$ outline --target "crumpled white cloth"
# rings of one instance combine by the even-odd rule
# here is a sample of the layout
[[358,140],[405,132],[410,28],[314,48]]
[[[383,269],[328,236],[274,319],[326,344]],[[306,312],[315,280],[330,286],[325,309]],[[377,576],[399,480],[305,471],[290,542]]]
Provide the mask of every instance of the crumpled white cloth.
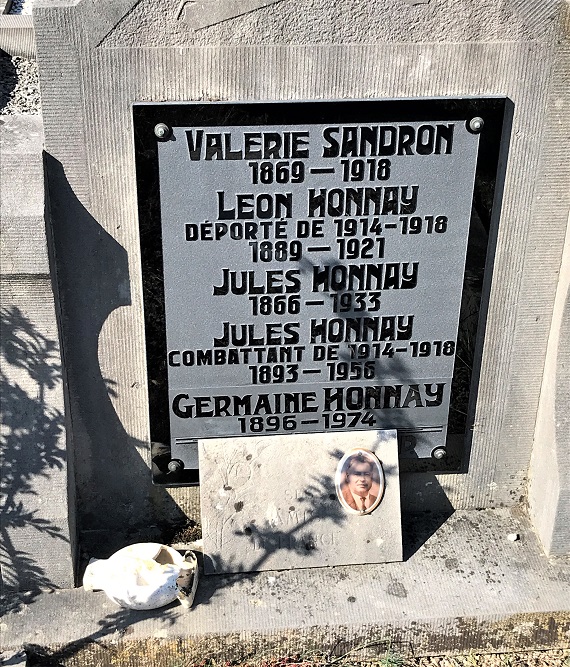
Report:
[[88,591],[103,590],[114,603],[125,608],[139,610],[155,609],[169,604],[178,598],[185,608],[191,607],[198,581],[198,569],[197,560],[193,552],[187,552],[184,557],[177,551],[168,546],[156,543],[139,543],[121,549],[107,559],[92,559],[87,566],[83,579],[83,587]]

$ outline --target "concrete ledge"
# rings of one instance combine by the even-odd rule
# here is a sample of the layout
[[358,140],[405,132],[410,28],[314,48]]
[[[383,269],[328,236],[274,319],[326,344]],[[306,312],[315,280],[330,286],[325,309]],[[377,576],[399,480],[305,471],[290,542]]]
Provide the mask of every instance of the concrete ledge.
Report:
[[0,233],[2,240],[0,251],[0,274],[6,275],[38,274],[49,275],[44,209],[43,142],[42,116],[21,115],[0,116]]
[[570,553],[570,418],[567,411],[570,401],[570,217],[569,219],[555,302],[538,413],[534,445],[529,476],[529,498],[530,514],[546,552],[553,555]]
[[36,51],[35,36],[32,19],[32,15],[9,15],[5,13],[0,15],[0,49],[12,56],[18,56],[31,59],[36,57]]
[[[467,651],[471,649],[500,650],[570,646],[570,558],[547,559],[538,545],[526,518],[508,510],[457,511],[426,540],[441,520],[431,515],[404,519],[406,563],[266,572],[258,574],[202,577],[193,610],[185,614],[177,605],[153,612],[130,612],[115,607],[103,593],[88,593],[81,589],[60,591],[16,600],[12,612],[3,619],[3,639],[6,648],[28,645],[76,647],[92,642],[131,642],[154,637],[173,642],[180,639],[196,657],[239,658],[249,654],[288,654],[350,646],[370,641],[390,641],[392,648],[417,655]],[[516,542],[508,539],[509,533],[521,536]]]
[[0,590],[34,590],[64,586],[72,586],[74,582],[72,556],[74,549],[73,506],[73,486],[68,487],[68,469],[62,376],[52,288],[49,276],[0,276],[0,394],[2,398],[2,510],[0,514]]

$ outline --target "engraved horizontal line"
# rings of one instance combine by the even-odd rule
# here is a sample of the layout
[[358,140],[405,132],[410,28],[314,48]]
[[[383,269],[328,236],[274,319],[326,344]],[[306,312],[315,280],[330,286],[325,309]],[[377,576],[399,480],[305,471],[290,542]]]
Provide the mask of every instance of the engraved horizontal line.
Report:
[[434,427],[427,427],[405,428],[401,428],[397,429],[398,434],[402,434],[425,433],[437,433],[443,431],[443,426],[436,426]]
[[44,273],[38,273],[16,272],[5,272],[7,273],[0,272],[1,277],[7,280],[24,280],[29,281],[40,280],[48,282],[51,281],[51,277],[48,271]]
[[318,369],[305,369],[301,371],[304,374],[320,374],[322,370]]
[[398,352],[407,352],[407,347],[403,347],[405,348],[396,348],[395,351]]
[[390,229],[397,228],[397,223],[385,223],[384,226],[385,229]]
[[320,305],[324,305],[324,301],[320,300],[322,301],[306,301],[305,304],[307,306]]
[[332,247],[328,246],[318,246],[316,247],[309,247],[308,246],[307,251],[312,252],[319,252],[330,251]]
[[310,172],[314,174],[316,174],[335,173],[335,169],[333,168],[310,168]]
[[317,419],[313,419],[315,420],[305,420],[301,421],[301,424],[305,425],[308,424],[317,424],[321,421]]

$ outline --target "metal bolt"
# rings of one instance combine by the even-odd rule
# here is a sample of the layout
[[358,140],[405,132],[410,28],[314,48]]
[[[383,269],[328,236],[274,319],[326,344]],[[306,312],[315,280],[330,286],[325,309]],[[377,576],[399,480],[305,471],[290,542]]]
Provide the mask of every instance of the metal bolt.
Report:
[[168,137],[170,133],[170,129],[166,124],[162,123],[158,123],[154,128],[154,132],[157,138],[162,139],[164,139]]
[[439,447],[434,449],[432,453],[432,457],[438,460],[439,460],[443,459],[446,455],[446,449],[442,447]]
[[169,472],[173,473],[177,473],[182,471],[184,467],[183,463],[179,460],[176,459],[172,459],[168,464],[167,468]]
[[480,117],[475,117],[470,120],[469,125],[470,130],[475,133],[479,133],[483,128],[484,124],[484,120]]

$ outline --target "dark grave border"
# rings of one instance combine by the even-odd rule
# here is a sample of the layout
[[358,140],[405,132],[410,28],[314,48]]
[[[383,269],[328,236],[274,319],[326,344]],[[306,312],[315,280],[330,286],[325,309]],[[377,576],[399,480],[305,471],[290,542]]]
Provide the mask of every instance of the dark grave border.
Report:
[[[169,405],[166,360],[167,356],[158,157],[158,142],[153,128],[160,122],[170,127],[195,125],[226,126],[324,123],[329,124],[419,122],[437,119],[464,121],[478,116],[484,119],[484,128],[480,135],[472,207],[481,221],[479,226],[471,216],[461,307],[463,313],[469,299],[477,323],[473,339],[469,341],[469,358],[456,354],[451,392],[450,413],[446,446],[448,455],[441,459],[400,458],[401,472],[434,472],[465,473],[468,467],[486,318],[512,117],[514,105],[507,97],[438,98],[420,99],[308,101],[135,103],[133,107],[134,139],[142,271],[149,403],[154,483],[174,485],[199,483],[198,471],[169,471],[170,449]],[[458,350],[466,347],[467,340],[461,341],[461,323],[458,333]]]

